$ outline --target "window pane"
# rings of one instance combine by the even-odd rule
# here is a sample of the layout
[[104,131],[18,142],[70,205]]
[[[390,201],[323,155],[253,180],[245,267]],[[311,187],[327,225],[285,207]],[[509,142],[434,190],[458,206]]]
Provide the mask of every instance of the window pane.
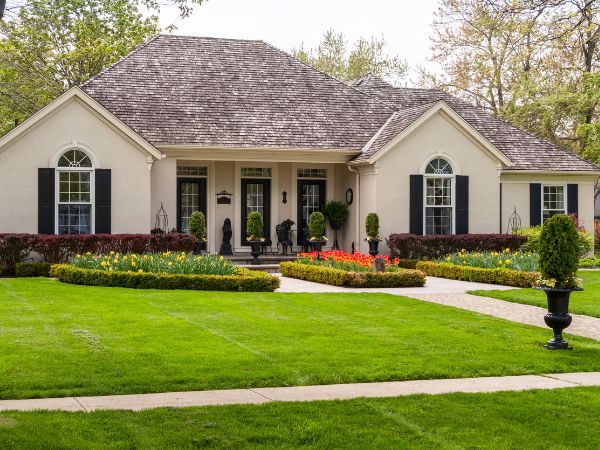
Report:
[[327,170],[325,169],[319,169],[301,168],[299,169],[298,170],[298,178],[327,178]]
[[183,233],[189,233],[189,220],[193,212],[198,211],[199,201],[199,184],[196,182],[192,183],[181,183],[181,227]]
[[88,155],[84,152],[80,150],[76,149],[72,149],[66,151],[59,159],[58,163],[58,167],[62,167],[77,168],[79,167],[90,168],[93,166],[91,160]]
[[91,176],[90,172],[74,172],[59,172],[59,202],[69,202],[73,203],[82,202],[91,202],[91,184],[90,182]]
[[207,176],[207,166],[203,166],[187,165],[183,164],[177,166],[177,176]]
[[544,222],[549,218],[556,214],[562,214],[566,213],[565,203],[564,186],[543,186],[543,220]]
[[264,184],[246,184],[246,217],[252,212],[256,211],[260,213],[264,222]]
[[442,158],[436,158],[429,163],[426,168],[425,173],[428,174],[452,174],[453,172],[452,168],[449,162]]
[[452,208],[436,208],[428,207],[426,209],[425,226],[425,234],[427,235],[452,234]]
[[91,205],[63,205],[59,205],[58,226],[58,234],[87,234],[91,233]]
[[426,206],[452,206],[452,178],[426,178]]
[[319,211],[320,203],[320,186],[317,184],[302,184],[301,203],[301,222],[303,225],[307,223],[310,216],[313,212]]
[[267,177],[265,178],[271,177],[271,172],[272,174],[271,168],[242,168],[241,171],[241,176],[244,177]]

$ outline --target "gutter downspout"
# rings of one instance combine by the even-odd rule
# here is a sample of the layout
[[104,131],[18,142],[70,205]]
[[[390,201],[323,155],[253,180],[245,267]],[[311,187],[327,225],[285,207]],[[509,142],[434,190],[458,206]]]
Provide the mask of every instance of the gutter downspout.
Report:
[[360,216],[361,218],[360,211],[360,172],[356,169],[349,165],[347,165],[348,171],[355,173],[355,180],[356,178],[355,187],[355,198],[354,200],[356,204],[355,233],[355,243],[356,241],[355,249],[360,252]]

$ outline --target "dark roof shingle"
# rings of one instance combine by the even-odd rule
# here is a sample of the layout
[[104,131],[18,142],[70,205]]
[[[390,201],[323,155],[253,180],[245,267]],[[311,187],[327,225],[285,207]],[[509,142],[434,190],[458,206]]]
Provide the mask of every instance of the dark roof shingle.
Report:
[[310,67],[262,41],[236,40],[160,35],[81,87],[86,92],[131,128],[154,145],[196,145],[206,147],[256,147],[338,149],[360,150],[392,113],[393,109],[365,93],[336,80]]

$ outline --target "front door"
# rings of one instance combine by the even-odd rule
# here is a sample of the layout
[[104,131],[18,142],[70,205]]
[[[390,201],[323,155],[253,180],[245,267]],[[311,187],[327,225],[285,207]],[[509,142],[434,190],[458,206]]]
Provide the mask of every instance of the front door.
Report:
[[270,209],[271,179],[241,179],[241,230],[241,241],[242,245],[248,245],[246,238],[246,224],[249,213],[256,211],[261,213],[264,225],[264,232],[263,236],[266,240],[270,240],[270,219],[271,211]]
[[305,236],[304,230],[307,226],[311,214],[316,211],[321,211],[324,205],[326,196],[325,195],[326,180],[298,180],[298,199],[297,203],[298,207],[297,216],[298,220],[297,235],[297,241],[298,245],[303,245],[307,236]]
[[206,178],[178,178],[177,183],[177,230],[182,233],[189,233],[189,219],[194,211],[199,211],[203,212],[206,218],[207,210],[207,203]]

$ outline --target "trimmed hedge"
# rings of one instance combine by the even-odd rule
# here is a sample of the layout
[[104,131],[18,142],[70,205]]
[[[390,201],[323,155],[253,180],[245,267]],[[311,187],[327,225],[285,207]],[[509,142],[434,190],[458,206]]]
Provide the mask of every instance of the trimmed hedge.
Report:
[[499,268],[492,269],[458,265],[449,263],[439,263],[427,261],[421,261],[417,263],[417,269],[422,271],[429,276],[458,280],[500,285],[529,288],[533,286],[540,277],[540,273],[536,272],[528,272]]
[[398,267],[406,269],[411,269],[416,270],[417,263],[421,260],[415,259],[398,259],[398,264],[397,262]]
[[15,272],[15,266],[16,264],[24,261],[34,249],[36,242],[36,235],[13,233],[0,234],[0,275],[13,275]]
[[393,255],[405,259],[433,260],[464,250],[468,252],[478,252],[495,251],[500,252],[507,248],[518,250],[525,242],[527,238],[523,236],[510,234],[475,234],[423,236],[405,233],[403,234],[392,234],[385,240]]
[[240,275],[200,275],[126,272],[110,272],[102,270],[78,268],[68,264],[58,264],[51,267],[50,275],[66,283],[81,285],[131,288],[138,289],[157,289],[172,290],[176,289],[216,291],[263,292],[272,292],[279,287],[280,282],[278,277],[262,272],[240,269]]
[[280,269],[283,276],[314,282],[337,286],[365,288],[408,287],[420,287],[425,285],[425,274],[419,270],[400,269],[395,272],[351,272],[333,268],[314,265],[304,264],[296,262],[284,262],[280,264]]
[[27,262],[23,263],[17,263],[15,267],[15,277],[49,277],[52,264],[43,262]]

